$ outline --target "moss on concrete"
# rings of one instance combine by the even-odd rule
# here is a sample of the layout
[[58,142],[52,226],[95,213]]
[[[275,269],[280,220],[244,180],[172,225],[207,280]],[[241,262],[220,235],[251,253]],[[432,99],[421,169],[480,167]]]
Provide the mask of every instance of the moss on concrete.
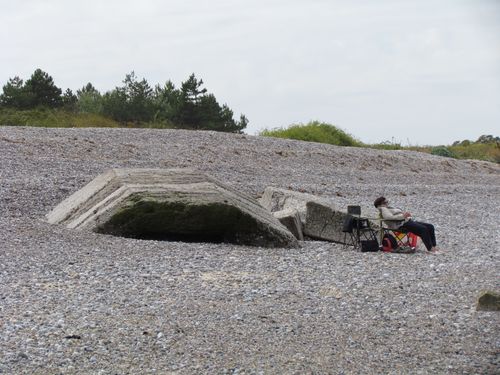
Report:
[[[260,232],[259,223],[251,216],[228,204],[220,203],[207,203],[203,204],[184,202],[157,201],[145,199],[139,199],[135,198],[129,201],[129,205],[118,212],[105,223],[98,228],[98,232],[141,239],[173,240],[215,242],[226,242],[248,244],[256,241],[259,237],[267,237]],[[271,238],[262,238],[263,242]]]

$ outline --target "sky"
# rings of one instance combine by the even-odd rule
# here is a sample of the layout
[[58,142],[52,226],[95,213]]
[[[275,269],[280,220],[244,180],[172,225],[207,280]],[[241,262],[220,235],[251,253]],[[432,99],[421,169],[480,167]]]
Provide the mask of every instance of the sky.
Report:
[[335,125],[366,143],[396,142],[406,145],[438,145],[466,139],[473,140],[484,134],[500,135],[500,0],[142,0],[138,1],[124,0],[0,0],[0,86],[16,75],[27,80],[37,67],[51,75],[58,87],[75,91],[90,82],[103,93],[121,85],[125,75],[133,71],[152,85],[163,84],[170,79],[177,87],[194,72],[221,104],[225,103],[234,111],[236,120],[243,113],[250,121],[245,133],[255,134],[264,129],[272,129],[316,120]]

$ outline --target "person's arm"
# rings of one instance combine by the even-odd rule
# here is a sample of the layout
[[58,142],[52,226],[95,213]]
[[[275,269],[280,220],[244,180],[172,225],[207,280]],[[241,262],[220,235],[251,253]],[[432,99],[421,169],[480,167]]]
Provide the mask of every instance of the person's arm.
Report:
[[403,212],[399,210],[397,210],[394,214],[389,208],[385,207],[381,207],[379,208],[383,219],[390,220],[405,220],[405,216]]

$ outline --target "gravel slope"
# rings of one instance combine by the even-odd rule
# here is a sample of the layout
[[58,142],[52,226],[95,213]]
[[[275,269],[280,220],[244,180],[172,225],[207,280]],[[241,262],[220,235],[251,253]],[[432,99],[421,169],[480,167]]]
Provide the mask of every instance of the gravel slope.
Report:
[[[488,289],[499,291],[499,260],[500,166],[486,162],[453,160],[419,153],[346,148],[310,143],[209,132],[126,129],[60,129],[0,127],[0,373],[11,374],[215,374],[491,374],[500,372],[500,313],[475,311],[475,304],[480,291]],[[300,249],[267,249],[218,244],[142,241],[75,231],[47,224],[43,216],[64,198],[107,169],[117,167],[191,167],[205,172],[257,197],[270,185],[321,195],[340,205],[361,204],[365,214],[374,214],[371,201],[383,194],[395,204],[436,225],[439,245],[448,251],[431,256],[422,250],[413,255],[359,253],[328,242],[304,242]]]

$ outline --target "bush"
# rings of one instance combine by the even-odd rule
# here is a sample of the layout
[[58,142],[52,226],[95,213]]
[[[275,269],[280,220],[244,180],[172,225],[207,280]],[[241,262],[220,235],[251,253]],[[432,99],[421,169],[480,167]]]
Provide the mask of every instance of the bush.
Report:
[[496,147],[497,148],[491,148],[487,153],[487,161],[491,161],[493,162],[500,163],[500,148]]
[[312,121],[305,125],[303,124],[295,124],[291,125],[287,128],[283,128],[270,130],[265,129],[258,134],[261,136],[273,137],[300,140],[310,142],[314,142],[323,143],[341,146],[362,146],[362,143],[344,131],[333,125],[316,121]]
[[462,159],[472,159],[489,161],[493,162],[500,163],[500,146],[495,143],[471,143],[468,145],[463,145],[451,146],[450,149],[457,158]]
[[455,157],[455,156],[447,147],[443,146],[437,146],[432,149],[431,154],[434,155],[445,157]]

